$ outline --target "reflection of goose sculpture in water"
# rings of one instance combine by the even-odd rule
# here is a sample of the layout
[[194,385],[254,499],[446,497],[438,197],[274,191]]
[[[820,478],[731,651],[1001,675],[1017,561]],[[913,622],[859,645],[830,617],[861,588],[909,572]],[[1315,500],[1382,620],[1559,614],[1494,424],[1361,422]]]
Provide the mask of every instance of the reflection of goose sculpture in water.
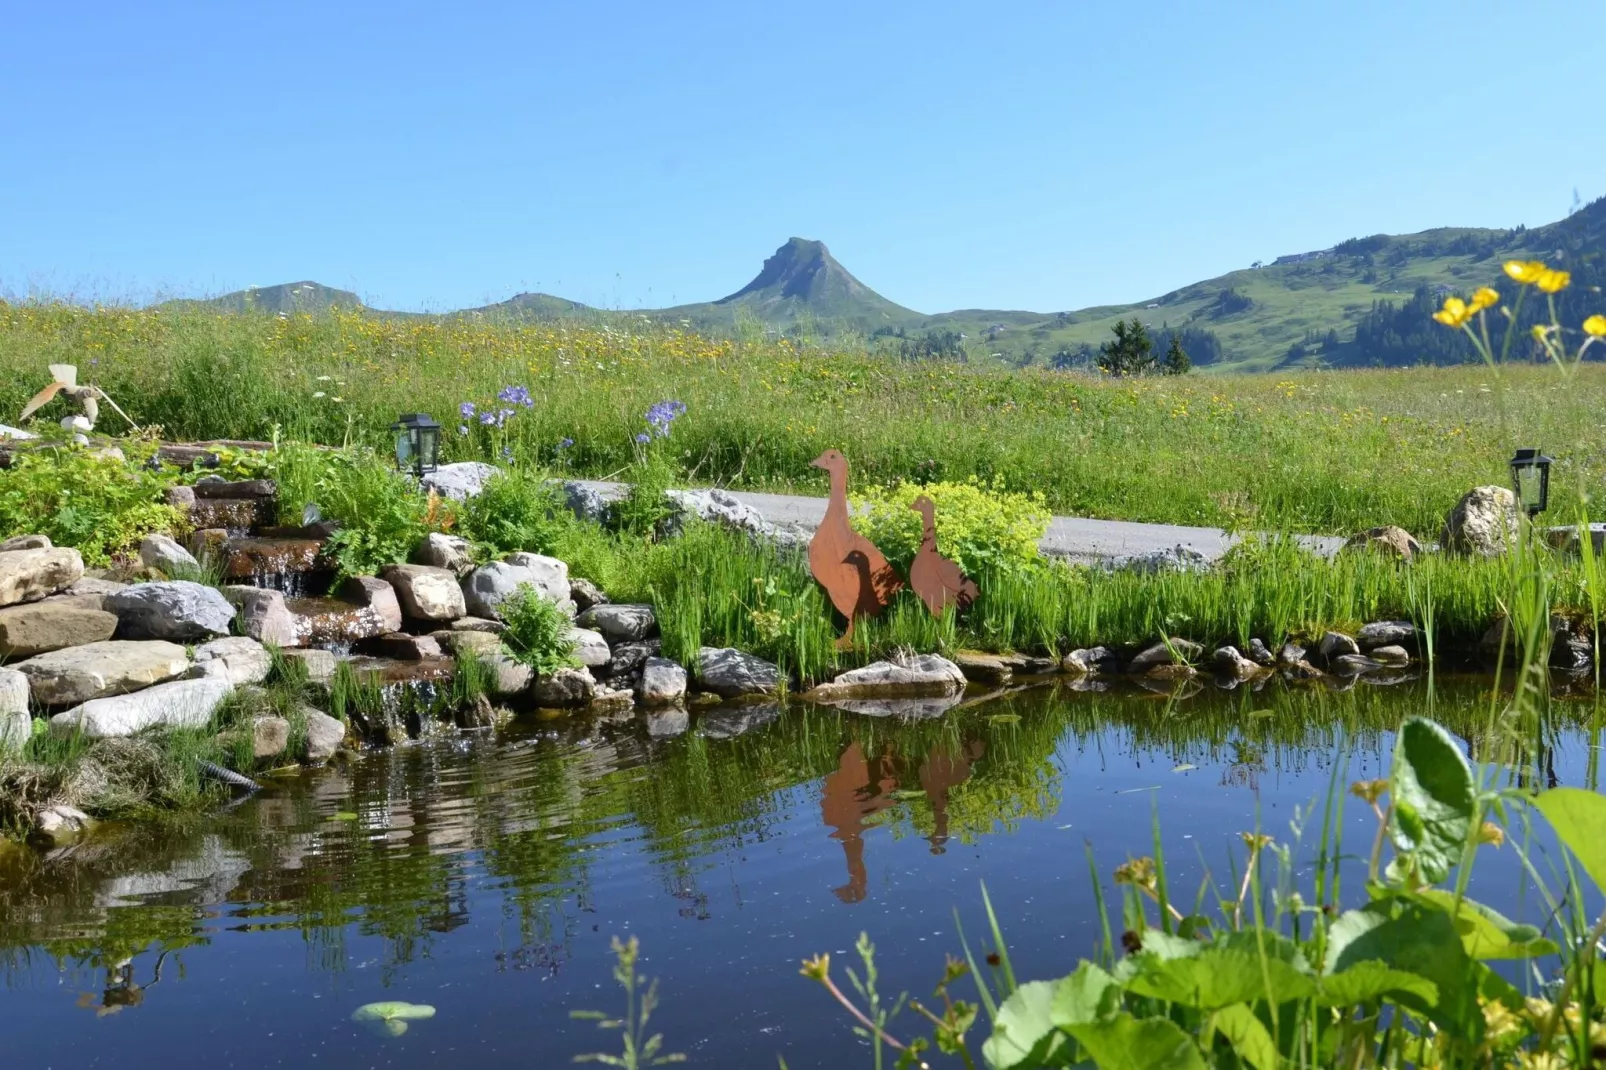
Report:
[[980,593],[977,585],[965,576],[956,563],[940,554],[937,549],[933,501],[922,494],[912,502],[910,508],[920,513],[923,519],[923,532],[920,546],[909,568],[909,583],[934,616],[941,616],[947,604],[956,604],[961,610],[969,607]]
[[830,496],[826,513],[809,546],[808,556],[811,572],[827,593],[833,605],[847,620],[847,630],[838,642],[840,648],[850,647],[856,617],[878,615],[903,584],[880,550],[851,528],[846,493],[848,470],[846,459],[839,451],[831,448],[811,464],[827,471],[830,477]]

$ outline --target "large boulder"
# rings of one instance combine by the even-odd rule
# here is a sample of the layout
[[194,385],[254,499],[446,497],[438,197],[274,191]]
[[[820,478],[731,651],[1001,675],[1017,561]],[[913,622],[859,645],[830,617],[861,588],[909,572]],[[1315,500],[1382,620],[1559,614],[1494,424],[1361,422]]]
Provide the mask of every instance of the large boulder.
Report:
[[783,680],[779,668],[772,663],[734,648],[702,647],[697,656],[696,679],[703,689],[728,698],[750,695],[772,694],[780,690]]
[[535,576],[533,582],[544,598],[562,605],[570,599],[571,583],[567,564],[558,558],[527,552],[516,552],[505,556],[504,561],[511,565],[529,570]]
[[841,673],[835,679],[808,692],[804,697],[816,700],[866,697],[910,697],[948,695],[963,691],[967,678],[954,662],[935,654],[927,654],[895,660],[880,661]]
[[256,640],[246,637],[225,637],[204,644],[195,650],[193,671],[195,675],[221,678],[236,686],[259,683],[266,679],[271,667],[271,660],[265,647]]
[[300,643],[295,617],[289,610],[283,593],[272,589],[243,586],[227,586],[221,591],[236,609],[241,633],[262,643],[269,643],[282,647],[294,647]]
[[1405,560],[1411,560],[1421,552],[1421,546],[1411,534],[1398,526],[1389,525],[1370,528],[1358,533],[1347,540],[1343,548],[1347,550],[1371,550]]
[[472,548],[467,539],[436,532],[428,534],[415,551],[414,558],[418,564],[450,570],[459,577],[473,569]]
[[39,655],[16,664],[15,668],[28,676],[33,700],[41,706],[65,706],[78,704],[102,697],[136,691],[185,674],[190,669],[190,661],[183,647],[164,641],[126,641],[114,640],[63,649]]
[[613,643],[623,643],[640,641],[651,635],[658,626],[652,606],[645,604],[618,604],[607,603],[591,607],[576,619],[579,627],[595,629]]
[[208,724],[214,711],[233,688],[226,680],[215,676],[160,684],[134,693],[93,699],[51,718],[50,732],[55,737],[70,737],[78,733],[90,739],[127,736],[154,726],[197,728]]
[[574,656],[586,668],[600,668],[609,664],[612,659],[612,652],[603,635],[596,631],[577,627],[568,630],[567,637],[575,645]]
[[41,601],[0,608],[0,655],[9,660],[23,659],[49,651],[111,639],[118,626],[118,617],[111,613],[79,605],[65,595]]
[[521,695],[529,690],[534,679],[534,674],[531,668],[504,653],[494,653],[480,655],[481,663],[489,667],[493,673],[490,689],[494,697],[505,698]]
[[1520,520],[1515,494],[1510,489],[1499,486],[1482,486],[1469,491],[1447,516],[1441,542],[1446,550],[1469,555],[1497,556],[1505,553],[1515,540],[1520,529]]
[[675,661],[658,657],[648,657],[642,669],[640,679],[635,688],[635,694],[638,701],[646,706],[658,706],[678,703],[684,698],[688,683],[687,671]]
[[441,644],[433,636],[423,636],[397,632],[385,634],[365,642],[364,649],[380,657],[406,661],[420,661],[436,659],[442,656]]
[[0,607],[35,601],[68,588],[83,576],[84,568],[81,556],[76,549],[49,546],[0,551]]
[[369,576],[354,576],[348,578],[340,587],[339,594],[342,599],[360,608],[368,609],[377,620],[377,629],[368,633],[377,635],[401,630],[403,621],[401,606],[394,588],[383,580]]
[[443,497],[459,501],[478,495],[489,480],[501,472],[495,466],[484,462],[467,461],[443,465],[423,476],[421,482],[423,487]]
[[313,763],[324,763],[337,752],[345,739],[346,727],[342,722],[312,707],[305,707],[302,712],[305,718],[307,735],[306,760]]
[[549,676],[537,678],[528,692],[535,705],[545,708],[572,708],[584,706],[590,703],[596,692],[595,680],[585,668],[562,668]]
[[215,588],[189,581],[168,581],[155,583],[137,584],[108,596],[105,601],[106,608],[120,618],[119,632],[125,639],[164,639],[184,641],[204,640],[229,633],[235,615],[234,606]]
[[392,584],[404,615],[415,620],[438,621],[449,621],[465,616],[467,611],[463,593],[456,573],[445,567],[409,564],[388,565],[382,572],[382,578]]
[[151,534],[142,539],[139,549],[140,560],[146,567],[156,569],[170,575],[176,570],[199,569],[199,563],[193,555],[175,540],[164,534]]
[[[560,584],[555,570],[545,567],[540,571],[509,561],[487,563],[475,569],[462,580],[462,588],[468,612],[476,616],[500,621],[499,606],[523,586],[528,586],[566,610],[573,610],[569,600],[566,565],[562,571]],[[534,558],[540,555],[514,555],[523,558]]]

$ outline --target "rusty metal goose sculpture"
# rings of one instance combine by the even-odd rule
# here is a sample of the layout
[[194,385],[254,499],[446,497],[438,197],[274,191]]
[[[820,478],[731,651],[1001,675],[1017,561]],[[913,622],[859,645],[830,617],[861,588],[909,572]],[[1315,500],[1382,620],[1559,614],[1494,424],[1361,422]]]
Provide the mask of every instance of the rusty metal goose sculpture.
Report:
[[940,554],[936,548],[935,505],[929,497],[921,494],[909,507],[922,515],[923,523],[922,540],[909,569],[909,583],[934,616],[941,616],[948,604],[956,604],[961,610],[969,607],[979,595],[979,589],[975,582],[966,577],[956,563]]
[[825,590],[833,605],[847,620],[847,630],[837,643],[839,649],[850,647],[857,617],[878,615],[904,584],[879,548],[851,528],[846,493],[848,477],[848,462],[839,451],[832,449],[824,452],[811,464],[826,471],[830,478],[830,495],[826,512],[809,545],[808,556],[811,572]]

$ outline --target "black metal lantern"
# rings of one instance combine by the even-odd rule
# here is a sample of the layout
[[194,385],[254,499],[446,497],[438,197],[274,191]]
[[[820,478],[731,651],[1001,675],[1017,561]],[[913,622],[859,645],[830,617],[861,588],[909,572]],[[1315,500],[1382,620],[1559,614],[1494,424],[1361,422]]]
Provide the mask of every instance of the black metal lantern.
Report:
[[395,452],[398,468],[404,471],[411,470],[418,478],[437,469],[441,425],[427,414],[417,413],[402,414],[397,422],[390,427],[395,433]]
[[1547,508],[1549,471],[1554,459],[1543,455],[1535,448],[1519,448],[1510,462],[1514,489],[1519,507],[1532,519]]

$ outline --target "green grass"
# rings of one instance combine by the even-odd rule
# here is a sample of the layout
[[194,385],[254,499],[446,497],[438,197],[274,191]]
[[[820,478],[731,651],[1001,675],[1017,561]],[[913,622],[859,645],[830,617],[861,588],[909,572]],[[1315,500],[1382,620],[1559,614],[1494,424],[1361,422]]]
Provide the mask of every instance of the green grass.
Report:
[[[908,478],[1001,480],[1012,490],[1039,490],[1057,514],[1333,534],[1394,522],[1431,541],[1459,496],[1475,485],[1507,481],[1506,461],[1514,444],[1539,444],[1561,459],[1552,514],[1571,522],[1586,489],[1606,478],[1606,369],[1585,365],[1566,385],[1547,369],[1462,367],[1112,382],[1036,369],[1021,372],[890,362],[865,353],[804,350],[784,341],[717,341],[643,325],[630,331],[596,326],[381,319],[358,314],[277,316],[0,305],[0,411],[18,412],[54,361],[97,362],[90,374],[143,425],[159,425],[168,438],[284,437],[328,444],[360,439],[388,451],[388,426],[401,412],[426,410],[446,424],[450,459],[502,457],[590,476],[614,475],[630,464],[648,406],[671,397],[689,405],[667,444],[684,483],[825,494],[824,474],[808,464],[828,446],[843,450],[856,487]],[[528,386],[535,402],[495,429],[472,422],[467,436],[455,434],[460,402],[497,409],[496,392],[512,384]],[[1508,418],[1503,426],[1498,401],[1503,380]],[[61,415],[55,402],[40,415],[52,421]],[[101,426],[117,431],[114,413]]]

